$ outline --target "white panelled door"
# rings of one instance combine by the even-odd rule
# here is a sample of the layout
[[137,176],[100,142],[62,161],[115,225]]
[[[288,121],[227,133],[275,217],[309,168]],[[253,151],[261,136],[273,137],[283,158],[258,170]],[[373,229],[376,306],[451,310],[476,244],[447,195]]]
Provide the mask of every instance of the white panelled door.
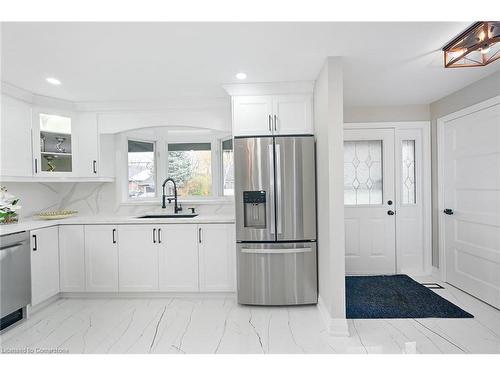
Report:
[[444,192],[444,225],[445,277],[447,282],[475,296],[500,309],[500,103],[444,122],[444,148],[443,152]]
[[396,270],[395,227],[394,203],[395,199],[394,176],[394,129],[357,129],[344,131],[344,183],[346,254],[346,273],[355,275],[368,274],[394,274]]

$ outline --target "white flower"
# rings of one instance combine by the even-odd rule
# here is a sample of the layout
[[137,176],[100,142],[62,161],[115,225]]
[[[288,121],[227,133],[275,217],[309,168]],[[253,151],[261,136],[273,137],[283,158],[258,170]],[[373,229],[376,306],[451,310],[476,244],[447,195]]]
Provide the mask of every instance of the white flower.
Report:
[[15,204],[12,203],[19,200],[13,195],[7,192],[7,190],[4,186],[0,186],[0,211],[5,212],[14,212],[20,209],[22,207],[21,206],[17,204],[18,202]]

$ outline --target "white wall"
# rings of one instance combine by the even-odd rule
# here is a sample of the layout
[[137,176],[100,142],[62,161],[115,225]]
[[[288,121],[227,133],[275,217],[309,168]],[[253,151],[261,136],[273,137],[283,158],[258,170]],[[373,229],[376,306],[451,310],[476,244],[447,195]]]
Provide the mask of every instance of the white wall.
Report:
[[344,108],[344,123],[350,123],[377,122],[395,122],[418,121],[430,121],[430,106],[426,104],[422,105],[391,106],[379,107],[348,107]]
[[318,249],[320,306],[323,310],[330,334],[343,335],[348,334],[345,311],[345,261],[344,228],[343,177],[343,84],[342,61],[340,57],[328,57],[316,81],[314,92],[314,107],[317,160]]
[[470,85],[435,102],[430,105],[431,121],[431,136],[432,158],[432,195],[433,207],[432,211],[433,223],[433,265],[439,268],[439,252],[438,215],[439,215],[437,203],[438,190],[437,169],[437,119],[452,113],[494,97],[500,95],[500,71],[496,72]]

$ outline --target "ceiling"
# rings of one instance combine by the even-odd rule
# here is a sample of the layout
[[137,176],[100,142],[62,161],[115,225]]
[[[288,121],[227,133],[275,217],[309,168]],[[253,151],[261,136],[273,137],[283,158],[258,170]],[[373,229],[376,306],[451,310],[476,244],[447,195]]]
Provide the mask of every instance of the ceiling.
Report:
[[[225,97],[225,93],[220,84],[237,82],[235,74],[241,71],[248,74],[247,82],[267,82],[315,80],[327,56],[344,56],[344,89],[346,106],[391,106],[430,103],[500,69],[500,61],[484,68],[444,69],[440,48],[470,24],[461,22],[417,23],[353,23],[2,23],[2,46],[1,64],[3,81],[35,93],[75,101],[137,101],[192,97],[203,98]],[[54,86],[46,82],[46,77],[55,77],[62,81],[62,85]]]

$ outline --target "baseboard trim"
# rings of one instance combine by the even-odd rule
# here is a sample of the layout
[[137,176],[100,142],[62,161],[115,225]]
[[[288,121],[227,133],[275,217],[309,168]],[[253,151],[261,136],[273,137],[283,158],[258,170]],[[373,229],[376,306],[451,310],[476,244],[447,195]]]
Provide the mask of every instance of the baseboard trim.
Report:
[[441,271],[442,270],[438,268],[433,266],[432,269],[431,276],[435,279],[439,281],[445,282],[444,281],[443,276]]
[[110,299],[131,298],[135,299],[168,298],[218,298],[236,297],[236,292],[160,292],[61,292],[59,295],[60,298],[71,298],[94,299]]
[[61,298],[61,294],[59,293],[33,306],[32,305],[28,305],[26,311],[26,318],[30,318],[32,314],[34,314],[41,310],[42,310],[54,302],[60,299]]
[[318,296],[318,302],[317,306],[321,316],[326,326],[327,331],[329,335],[333,336],[342,337],[346,337],[350,336],[347,320],[346,318],[332,318],[328,310],[324,301],[321,296]]

